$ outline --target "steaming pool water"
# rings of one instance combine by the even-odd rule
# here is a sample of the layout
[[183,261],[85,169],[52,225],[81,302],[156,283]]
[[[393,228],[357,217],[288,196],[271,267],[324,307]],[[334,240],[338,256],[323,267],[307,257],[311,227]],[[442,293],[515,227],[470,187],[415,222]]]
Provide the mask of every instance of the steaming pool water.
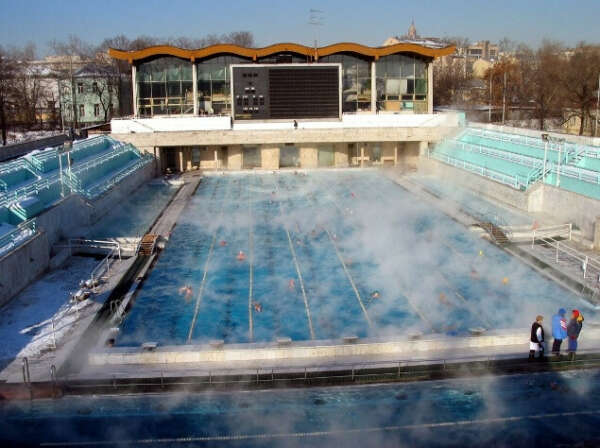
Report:
[[196,343],[219,338],[228,343],[274,340],[286,336],[293,340],[332,339],[352,335],[363,337],[382,337],[420,333],[466,334],[472,328],[516,328],[529,326],[537,314],[546,315],[546,322],[559,307],[576,307],[589,314],[595,311],[585,302],[491,244],[376,171],[312,171],[308,173],[244,173],[206,176],[177,223],[168,243],[121,326],[116,345],[131,346],[152,340],[167,344]]
[[167,393],[152,395],[96,396],[70,396],[59,399],[0,403],[0,439],[8,446],[20,446],[25,439],[32,446],[283,446],[331,446],[335,443],[346,447],[383,446],[511,446],[597,446],[600,436],[599,416],[600,386],[597,369],[568,372],[470,378],[388,385],[200,393]]

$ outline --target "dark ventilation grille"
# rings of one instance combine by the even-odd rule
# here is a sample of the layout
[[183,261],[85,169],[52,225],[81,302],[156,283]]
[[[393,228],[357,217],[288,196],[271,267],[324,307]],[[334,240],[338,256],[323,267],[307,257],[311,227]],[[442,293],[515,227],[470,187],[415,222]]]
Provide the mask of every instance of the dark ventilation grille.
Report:
[[337,67],[324,67],[312,66],[310,67],[293,67],[269,68],[270,119],[317,118],[339,118],[339,76]]

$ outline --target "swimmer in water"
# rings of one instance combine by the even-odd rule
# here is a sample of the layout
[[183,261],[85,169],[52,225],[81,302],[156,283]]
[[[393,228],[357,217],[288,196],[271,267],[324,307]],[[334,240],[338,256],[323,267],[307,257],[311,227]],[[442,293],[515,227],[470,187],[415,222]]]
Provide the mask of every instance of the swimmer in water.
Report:
[[355,196],[354,192],[351,192],[351,196],[352,198],[356,198],[356,194]]
[[476,269],[471,269],[471,270],[470,274],[472,278],[477,278],[479,277],[478,272]]
[[191,285],[188,284],[183,286],[178,290],[179,295],[184,295],[184,298],[188,303],[191,299],[193,294],[193,290],[191,286]]
[[288,283],[288,287],[290,290],[294,290],[295,288],[295,281],[294,279],[290,279]]
[[227,245],[227,242],[225,240],[221,240],[219,244],[223,247]]
[[262,311],[262,305],[258,302],[253,302],[253,305],[254,309],[257,313],[261,313]]
[[243,251],[240,250],[236,257],[237,260],[240,261],[244,261],[246,260],[246,256]]
[[448,306],[450,306],[451,305],[447,299],[445,293],[440,293],[439,296],[439,301],[444,304]]
[[371,293],[371,299],[376,299],[380,298],[380,294],[379,291],[376,290]]

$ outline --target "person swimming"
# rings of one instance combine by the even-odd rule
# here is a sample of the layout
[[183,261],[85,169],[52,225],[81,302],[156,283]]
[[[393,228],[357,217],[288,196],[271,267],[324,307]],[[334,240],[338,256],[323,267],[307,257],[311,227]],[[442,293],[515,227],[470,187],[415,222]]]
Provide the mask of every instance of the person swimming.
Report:
[[219,244],[220,244],[221,247],[223,247],[227,245],[227,242],[225,240],[221,240]]
[[240,250],[236,257],[237,260],[240,261],[244,261],[246,260],[246,256],[243,251]]
[[439,294],[439,298],[438,298],[440,302],[448,306],[451,306],[451,304],[448,300],[445,294],[443,292]]
[[288,287],[290,290],[294,290],[295,288],[295,281],[294,279],[290,279],[288,283]]
[[258,302],[254,301],[253,304],[254,309],[257,313],[261,313],[262,311],[262,305]]
[[190,301],[193,295],[193,290],[191,286],[192,285],[187,284],[183,286],[178,290],[179,295],[184,295],[184,299],[188,302]]
[[380,298],[380,292],[377,290],[376,290],[371,293],[371,300]]

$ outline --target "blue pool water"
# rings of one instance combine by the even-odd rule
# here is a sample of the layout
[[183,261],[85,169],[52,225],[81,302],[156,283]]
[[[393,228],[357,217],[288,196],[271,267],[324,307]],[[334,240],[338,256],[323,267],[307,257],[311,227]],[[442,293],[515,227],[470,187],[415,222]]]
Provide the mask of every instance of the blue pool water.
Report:
[[166,183],[156,182],[151,182],[143,185],[132,194],[123,200],[120,205],[112,210],[93,226],[88,233],[89,237],[94,239],[128,237],[140,237],[147,232],[149,227],[176,191],[177,187]]
[[[296,340],[337,338],[348,335],[367,336],[405,335],[410,332],[464,334],[471,328],[517,328],[529,326],[538,313],[550,317],[560,307],[577,307],[589,315],[595,312],[586,303],[489,243],[375,171],[316,171],[304,176],[291,173],[222,175],[205,177],[173,232],[171,238],[122,325],[117,345],[137,345],[147,340],[178,344],[218,339],[228,342],[271,341],[282,336]],[[191,291],[187,298],[178,289],[189,284]],[[235,258],[240,250],[247,256],[242,262]]]
[[600,413],[600,383],[597,370],[458,379],[404,384],[253,391],[113,396],[73,396],[60,399],[0,403],[0,438],[6,447],[25,442],[35,446],[62,446],[67,442],[75,446],[286,446],[343,446],[347,447],[382,446],[492,446],[496,447],[547,446],[598,446],[600,435],[598,420]]

